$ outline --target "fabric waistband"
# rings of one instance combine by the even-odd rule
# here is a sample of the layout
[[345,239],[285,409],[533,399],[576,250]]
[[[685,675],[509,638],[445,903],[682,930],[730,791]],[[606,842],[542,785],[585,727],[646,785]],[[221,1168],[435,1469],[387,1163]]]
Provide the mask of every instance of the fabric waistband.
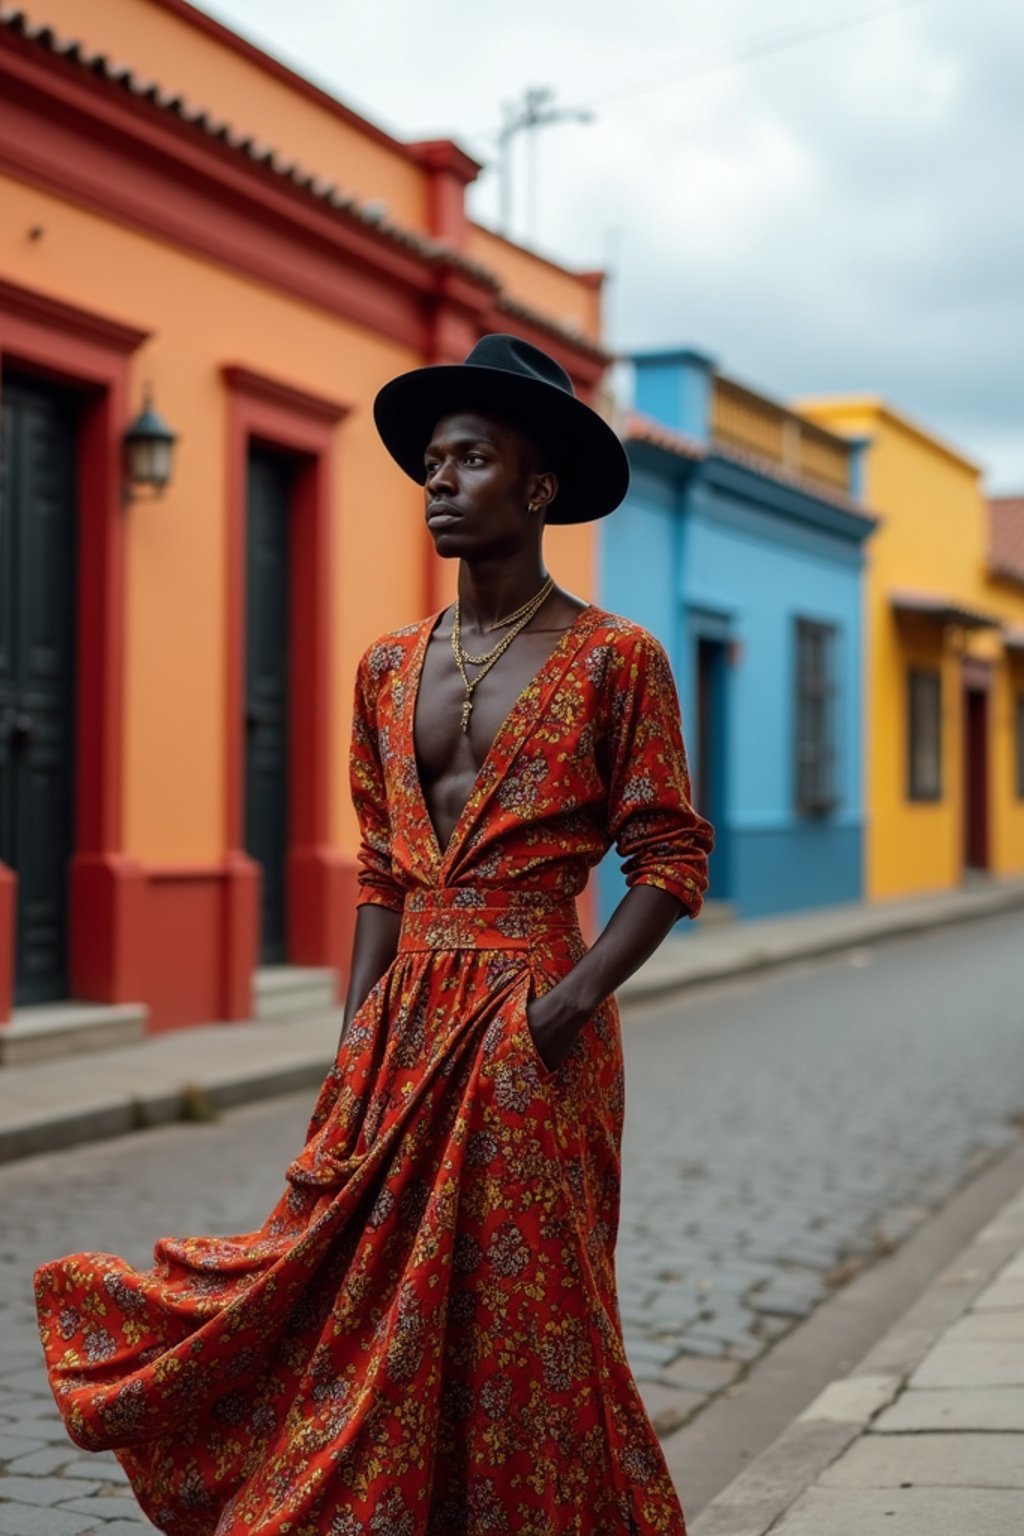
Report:
[[413,891],[407,895],[399,937],[398,952],[409,951],[464,949],[529,949],[539,936],[560,930],[567,934],[579,934],[579,923],[575,900],[541,893],[452,887],[447,889]]

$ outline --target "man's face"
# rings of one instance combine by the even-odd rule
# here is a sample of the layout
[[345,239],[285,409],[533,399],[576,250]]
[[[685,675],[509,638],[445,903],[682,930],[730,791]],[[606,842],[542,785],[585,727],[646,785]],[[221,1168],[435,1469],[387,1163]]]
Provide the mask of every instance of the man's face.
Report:
[[537,492],[538,482],[532,450],[516,430],[491,417],[473,412],[460,412],[439,419],[425,453],[426,522],[439,555],[446,557],[498,557],[515,552],[539,530],[541,513],[528,511],[528,503]]

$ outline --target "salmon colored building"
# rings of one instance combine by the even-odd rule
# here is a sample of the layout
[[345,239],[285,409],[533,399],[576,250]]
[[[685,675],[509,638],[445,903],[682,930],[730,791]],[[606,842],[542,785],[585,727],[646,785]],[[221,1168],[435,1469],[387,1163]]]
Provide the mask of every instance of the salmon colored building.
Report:
[[866,692],[865,763],[868,815],[866,833],[866,895],[876,899],[952,888],[971,875],[1007,876],[1024,874],[1024,538],[1017,546],[984,500],[979,466],[877,398],[809,401],[800,410],[831,430],[863,440],[863,494],[880,519],[868,553],[864,630]]
[[[66,1045],[86,1025],[135,1031],[250,1016],[266,993],[313,969],[338,994],[354,912],[356,829],[347,791],[350,708],[356,660],[376,634],[440,607],[451,589],[423,530],[421,492],[398,473],[373,432],[371,398],[385,379],[416,365],[461,359],[483,332],[511,329],[558,356],[583,398],[594,400],[608,362],[600,346],[600,275],[566,271],[473,224],[464,197],[480,167],[450,141],[401,144],[181,0],[34,0],[33,18],[0,10],[0,393],[4,407],[0,542],[0,1021],[0,1055]],[[154,408],[178,436],[169,486],[157,497],[126,485],[124,436],[150,389]],[[586,597],[594,594],[594,533],[589,525],[552,531],[548,555],[559,580]]]

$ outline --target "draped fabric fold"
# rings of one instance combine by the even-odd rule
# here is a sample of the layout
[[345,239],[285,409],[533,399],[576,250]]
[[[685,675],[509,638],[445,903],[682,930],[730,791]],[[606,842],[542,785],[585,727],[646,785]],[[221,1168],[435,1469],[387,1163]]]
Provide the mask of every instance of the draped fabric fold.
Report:
[[587,608],[504,721],[446,850],[432,834],[416,772],[412,730],[418,675],[433,621],[381,640],[360,664],[353,742],[353,787],[362,833],[362,898],[403,911],[398,956],[350,1023],[276,1207],[253,1234],[161,1239],[145,1272],[108,1253],[80,1253],[42,1266],[35,1277],[40,1326],[53,1390],[71,1436],[86,1449],[114,1448],[148,1517],[169,1536],[669,1536],[684,1536],[683,1514],[624,1355],[614,1281],[623,1101],[619,1019],[611,1000],[586,1023],[568,1059],[551,1072],[537,1054],[527,1022],[527,1003],[567,974],[584,952],[573,900],[614,835],[631,866],[627,877],[670,889],[694,912],[704,889],[710,830],[692,810],[670,674],[655,643],[634,626]]

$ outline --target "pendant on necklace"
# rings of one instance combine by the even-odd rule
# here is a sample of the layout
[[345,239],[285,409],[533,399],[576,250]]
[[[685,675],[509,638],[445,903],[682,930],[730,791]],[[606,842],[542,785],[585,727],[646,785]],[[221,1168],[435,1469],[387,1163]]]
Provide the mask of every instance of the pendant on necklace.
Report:
[[470,725],[470,721],[473,705],[473,701],[471,696],[467,696],[461,707],[461,728],[464,733],[468,733]]

